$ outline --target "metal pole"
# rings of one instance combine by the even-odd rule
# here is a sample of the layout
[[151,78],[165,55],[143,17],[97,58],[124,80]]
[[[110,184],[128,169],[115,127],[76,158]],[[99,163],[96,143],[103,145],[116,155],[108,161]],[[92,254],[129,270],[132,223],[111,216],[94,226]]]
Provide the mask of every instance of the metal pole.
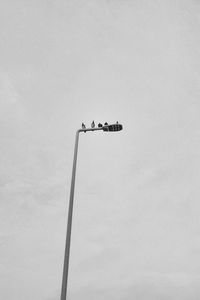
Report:
[[111,126],[105,125],[100,127],[90,128],[85,128],[77,130],[76,134],[75,143],[74,154],[73,163],[72,174],[71,183],[70,196],[68,214],[67,232],[66,237],[65,251],[64,260],[63,272],[62,283],[62,287],[60,300],[66,300],[67,294],[68,275],[69,263],[70,250],[71,236],[72,221],[73,207],[74,194],[75,182],[76,169],[77,159],[78,149],[79,133],[82,132],[102,130],[107,131],[117,131],[122,130],[122,125],[121,125],[117,123],[117,127],[116,129],[116,124],[110,125]]
[[68,273],[69,265],[70,246],[71,238],[72,219],[73,209],[74,192],[75,184],[76,166],[77,162],[78,144],[79,138],[79,134],[80,130],[79,129],[76,133],[75,143],[74,154],[73,164],[72,173],[71,183],[70,196],[69,204],[68,217],[67,230],[66,239],[65,250],[64,261],[63,274],[62,281],[61,300],[66,300],[67,294]]

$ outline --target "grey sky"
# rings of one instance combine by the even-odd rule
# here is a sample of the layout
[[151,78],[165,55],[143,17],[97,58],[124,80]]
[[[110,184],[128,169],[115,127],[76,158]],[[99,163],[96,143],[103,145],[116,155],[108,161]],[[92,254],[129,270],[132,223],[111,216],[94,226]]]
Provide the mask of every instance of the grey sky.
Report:
[[191,300],[200,298],[199,282],[200,278],[199,196],[200,150],[199,125],[199,38],[200,2],[193,0],[149,0],[74,0],[68,1],[60,0],[20,1],[2,0],[0,4],[0,159],[0,298],[6,300],[59,300],[61,283],[67,213],[75,132],[83,120],[88,126],[93,119],[97,122],[123,122],[124,130],[118,134],[94,133],[81,134],[80,141],[76,186],[69,283],[70,299],[149,300]]

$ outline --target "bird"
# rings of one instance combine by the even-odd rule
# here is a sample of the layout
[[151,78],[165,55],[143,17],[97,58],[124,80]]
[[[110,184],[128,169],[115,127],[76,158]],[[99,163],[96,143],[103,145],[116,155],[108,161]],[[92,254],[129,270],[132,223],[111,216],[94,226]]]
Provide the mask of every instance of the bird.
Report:
[[104,126],[100,123],[99,122],[98,127],[102,127]]
[[105,126],[109,124],[107,123],[106,121],[104,124]]
[[117,120],[116,124],[119,124]]
[[91,128],[94,128],[95,127],[95,123],[94,120],[91,124]]
[[[84,123],[82,123],[82,129],[86,129],[86,127]],[[85,131],[84,131],[85,133],[87,132]]]

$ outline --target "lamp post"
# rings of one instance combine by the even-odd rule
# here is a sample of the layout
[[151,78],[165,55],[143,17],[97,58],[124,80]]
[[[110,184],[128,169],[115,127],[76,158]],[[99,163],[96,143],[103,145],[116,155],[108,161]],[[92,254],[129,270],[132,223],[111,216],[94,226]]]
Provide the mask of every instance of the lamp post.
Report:
[[75,179],[76,171],[77,159],[78,149],[79,133],[82,132],[93,131],[102,130],[106,132],[114,132],[122,130],[123,128],[121,124],[115,123],[117,124],[105,125],[101,127],[87,128],[77,130],[75,140],[74,156],[73,160],[73,164],[71,182],[70,196],[68,214],[68,219],[67,228],[66,239],[65,248],[64,261],[63,272],[62,283],[61,296],[60,300],[66,300],[67,294],[68,273],[69,267],[69,258],[70,252],[71,234],[72,223],[73,207],[74,193],[75,183]]

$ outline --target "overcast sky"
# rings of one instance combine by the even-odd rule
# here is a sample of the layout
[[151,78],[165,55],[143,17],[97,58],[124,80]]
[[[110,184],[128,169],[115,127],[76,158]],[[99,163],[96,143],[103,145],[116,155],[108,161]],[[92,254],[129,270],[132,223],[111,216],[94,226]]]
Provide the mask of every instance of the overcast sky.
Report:
[[89,132],[80,136],[69,276],[69,299],[120,300],[195,300],[200,298],[200,204],[199,200],[200,158],[200,124],[199,111],[200,107],[199,62],[200,0],[46,0],[1,0],[0,5],[0,225],[0,300],[56,300],[60,297],[69,194],[75,133],[84,121],[88,127],[93,122],[121,122],[125,129],[118,133]]

